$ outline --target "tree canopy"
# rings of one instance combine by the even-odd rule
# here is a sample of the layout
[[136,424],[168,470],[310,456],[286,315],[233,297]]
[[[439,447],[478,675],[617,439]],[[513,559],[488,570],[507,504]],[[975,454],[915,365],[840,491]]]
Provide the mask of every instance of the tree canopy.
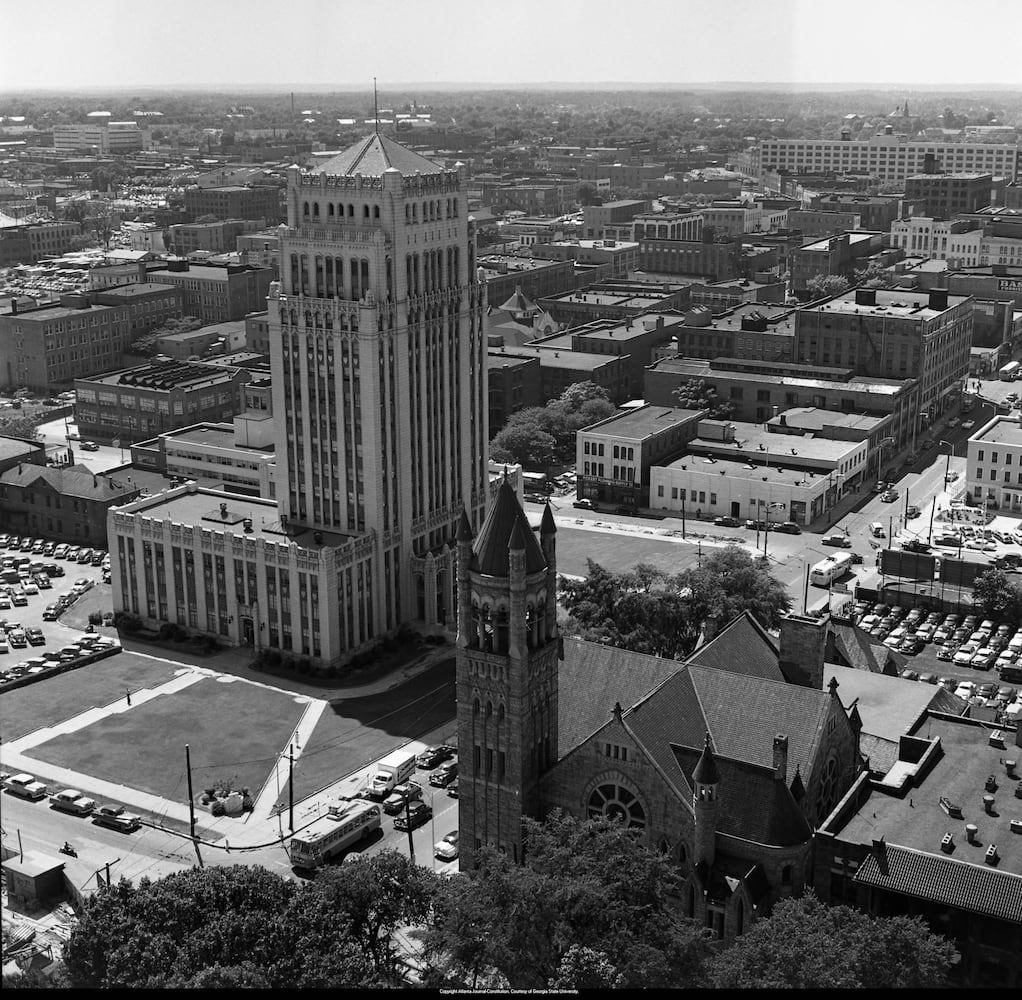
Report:
[[1022,621],[1022,587],[1012,581],[1003,569],[991,567],[977,574],[974,583],[974,601],[981,610],[984,616],[1016,624]]
[[758,921],[729,948],[715,956],[709,967],[709,984],[716,988],[733,989],[750,988],[855,989],[936,988],[948,986],[948,972],[959,958],[953,946],[941,936],[931,933],[921,919],[904,917],[876,918],[845,906],[828,907],[811,894],[795,899],[785,899],[776,904],[769,918]]
[[321,870],[314,882],[298,884],[258,867],[217,867],[178,872],[153,883],[144,878],[136,888],[126,881],[103,889],[88,901],[64,951],[65,967],[71,986],[98,988],[193,988],[219,986],[302,988],[393,986],[400,981],[394,938],[396,927],[426,919],[436,876],[389,850],[357,863]]
[[703,379],[697,378],[691,378],[680,384],[673,393],[677,406],[687,409],[708,409],[710,418],[715,419],[726,419],[732,416],[734,412],[733,404],[720,398],[714,386]]
[[695,648],[708,623],[723,624],[745,611],[751,612],[763,626],[775,629],[791,605],[787,589],[770,573],[767,561],[731,545],[703,558],[700,565],[672,575],[649,565],[638,564],[633,571],[615,575],[589,559],[587,577],[582,580],[559,578],[560,599],[570,616],[563,626],[565,632],[632,651],[680,659],[687,657]]
[[700,928],[679,915],[671,895],[679,889],[677,870],[668,858],[645,847],[620,823],[602,818],[580,821],[556,811],[543,823],[524,821],[524,861],[519,866],[493,848],[482,849],[477,869],[444,883],[436,901],[433,918],[423,937],[424,953],[438,983],[456,981],[475,987],[542,988],[552,986],[569,989],[599,986],[662,988],[695,984],[699,980],[707,946]]
[[504,427],[494,437],[491,443],[491,457],[494,461],[520,463],[530,471],[542,471],[552,465],[570,463],[575,457],[575,436],[580,429],[612,415],[616,411],[605,390],[591,382],[582,382],[569,385],[560,396],[541,407],[529,407],[513,413]]
[[811,299],[815,300],[824,297],[840,295],[848,289],[849,285],[848,279],[840,275],[817,275],[807,281],[806,287]]

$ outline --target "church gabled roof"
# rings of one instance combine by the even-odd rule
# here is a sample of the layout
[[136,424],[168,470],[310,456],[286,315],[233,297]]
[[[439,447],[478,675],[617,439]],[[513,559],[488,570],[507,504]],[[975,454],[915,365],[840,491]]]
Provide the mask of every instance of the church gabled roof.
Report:
[[744,612],[727,623],[714,638],[691,654],[689,662],[778,681],[784,680],[778,664],[778,649],[774,640],[750,612]]
[[395,169],[404,175],[443,173],[444,167],[403,146],[389,137],[376,133],[372,133],[315,168],[312,172],[333,175],[352,175],[357,173],[366,176],[381,176],[389,169]]
[[540,311],[538,306],[527,298],[522,291],[521,286],[517,284],[514,294],[504,303],[496,308],[514,314],[527,314],[536,313]]
[[547,564],[539,544],[517,497],[506,477],[501,484],[473,546],[472,570],[489,576],[506,577],[510,572],[509,547],[514,540],[517,549],[525,549],[525,572],[529,574],[545,569]]

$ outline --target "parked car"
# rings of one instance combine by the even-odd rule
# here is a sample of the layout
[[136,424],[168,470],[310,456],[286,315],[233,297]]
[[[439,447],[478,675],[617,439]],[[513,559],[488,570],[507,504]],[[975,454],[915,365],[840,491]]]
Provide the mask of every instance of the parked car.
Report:
[[457,830],[454,830],[445,835],[441,841],[434,845],[434,856],[438,859],[446,861],[450,861],[458,858],[458,848],[459,834]]
[[947,547],[960,547],[962,543],[962,539],[959,535],[950,533],[939,534],[934,537],[934,544]]
[[394,829],[404,831],[413,830],[422,825],[432,817],[432,807],[422,802],[416,802],[410,806],[407,812],[398,816],[394,822]]
[[777,524],[774,528],[775,531],[782,533],[797,535],[801,534],[801,528],[797,523],[790,521]]
[[898,494],[896,490],[892,489],[887,489],[880,497],[881,501],[887,503],[895,502],[898,498]]
[[66,543],[59,543],[54,550],[54,558],[64,559],[66,558],[69,547]]
[[27,641],[32,645],[45,645],[46,639],[41,629],[34,627],[30,627],[25,630]]
[[432,769],[442,762],[447,758],[439,746],[428,747],[417,756],[416,761],[418,767],[424,769]]
[[138,815],[126,812],[122,807],[114,805],[100,805],[93,811],[93,822],[105,826],[125,832],[130,832],[140,828],[141,824],[141,819]]
[[918,679],[920,683],[924,683],[932,685],[936,685],[938,682],[938,676],[933,673],[926,672],[920,674]]
[[839,533],[824,536],[821,541],[821,545],[833,546],[847,548],[851,548],[851,541],[846,535]]
[[41,799],[46,796],[48,789],[44,783],[37,781],[33,775],[22,772],[8,777],[4,783],[4,788],[11,794],[34,801]]
[[52,808],[77,815],[84,816],[92,812],[96,806],[95,800],[84,796],[80,791],[72,789],[65,789],[50,796],[49,801]]
[[[918,637],[913,635],[905,637],[897,647],[897,652],[907,655],[913,656],[919,654],[925,647],[924,641]],[[911,679],[918,679],[916,676]]]
[[436,787],[445,787],[451,783],[458,775],[458,761],[449,761],[438,768],[429,778],[429,783]]
[[931,548],[929,544],[919,539],[910,539],[902,544],[902,549],[905,551],[919,553],[929,553]]
[[974,695],[976,688],[975,682],[971,681],[961,681],[953,694],[968,701]]
[[905,514],[906,518],[911,519],[920,516],[921,511],[919,507],[915,505],[909,505],[906,509]]
[[726,515],[715,517],[713,524],[717,526],[736,527],[742,526],[739,518]]
[[588,509],[592,509],[593,505],[591,500],[584,498],[575,500],[573,504],[574,508]]
[[99,445],[90,440],[80,442],[80,446],[83,451],[95,452],[99,450]]

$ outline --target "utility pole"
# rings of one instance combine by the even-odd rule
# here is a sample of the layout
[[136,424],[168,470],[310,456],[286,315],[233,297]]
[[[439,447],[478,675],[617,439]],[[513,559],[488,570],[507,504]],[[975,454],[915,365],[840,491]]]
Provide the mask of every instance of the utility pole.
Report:
[[405,799],[405,814],[407,830],[409,850],[409,858],[411,863],[415,864],[413,833],[410,818],[410,797]]
[[294,828],[293,810],[294,806],[293,797],[293,790],[294,786],[293,777],[294,758],[293,753],[293,745],[289,745],[289,828],[292,832]]
[[682,537],[684,540],[686,536],[685,513],[685,498],[682,494],[681,501],[682,527]]
[[194,800],[190,759],[190,746],[186,744],[185,749],[189,807],[190,819],[190,834],[193,841],[195,840],[195,830],[196,822],[194,806]]

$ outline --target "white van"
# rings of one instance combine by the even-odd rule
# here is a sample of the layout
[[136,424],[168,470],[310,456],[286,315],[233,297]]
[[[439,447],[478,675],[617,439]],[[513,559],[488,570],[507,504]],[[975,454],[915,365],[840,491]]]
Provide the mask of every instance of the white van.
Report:
[[885,529],[881,522],[872,522],[869,526],[869,530],[872,537],[879,538],[885,537]]

